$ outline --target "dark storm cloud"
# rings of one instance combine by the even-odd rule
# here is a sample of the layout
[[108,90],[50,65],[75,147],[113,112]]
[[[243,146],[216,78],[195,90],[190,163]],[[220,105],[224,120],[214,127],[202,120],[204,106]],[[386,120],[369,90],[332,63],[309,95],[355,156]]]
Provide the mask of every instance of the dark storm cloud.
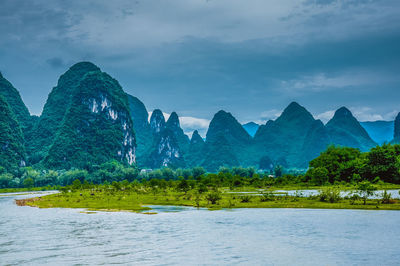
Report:
[[119,80],[126,90],[142,99],[150,110],[160,108],[167,112],[176,111],[186,117],[194,116],[210,119],[215,112],[222,108],[230,111],[242,121],[266,119],[270,113],[273,117],[292,100],[299,101],[316,114],[326,115],[340,105],[347,105],[357,111],[359,117],[388,117],[398,106],[394,99],[400,97],[398,71],[400,67],[400,2],[388,0],[382,1],[294,1],[230,0],[208,1],[199,0],[103,1],[52,1],[2,0],[0,12],[0,69],[20,90],[31,111],[39,113],[51,88],[56,82],[59,75],[75,62],[83,60],[91,60]]

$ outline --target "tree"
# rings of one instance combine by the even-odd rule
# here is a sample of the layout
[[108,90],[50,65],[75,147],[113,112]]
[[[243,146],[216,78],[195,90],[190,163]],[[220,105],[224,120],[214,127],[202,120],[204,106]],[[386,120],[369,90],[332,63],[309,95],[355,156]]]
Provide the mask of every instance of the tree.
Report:
[[186,179],[182,179],[179,183],[177,188],[181,191],[185,192],[185,195],[190,189],[190,187],[187,180]]
[[364,205],[366,205],[366,201],[368,197],[373,195],[375,190],[377,190],[377,188],[368,181],[364,181],[360,183],[359,182],[358,189],[364,201]]
[[313,168],[308,171],[307,174],[313,183],[317,185],[324,185],[327,181],[328,183],[328,174],[329,174],[328,170],[324,167],[315,167],[317,168]]
[[34,185],[34,181],[31,177],[27,177],[29,178],[24,179],[23,184],[24,187],[28,188],[32,188]]
[[0,175],[0,188],[6,188],[10,187],[10,185],[13,179],[13,176],[12,175],[8,173],[5,173]]
[[383,144],[383,145],[372,148],[366,157],[367,163],[365,169],[365,174],[369,180],[372,180],[378,176],[382,178],[383,181],[393,183],[400,183],[400,175],[399,171],[400,161],[400,145]]
[[334,183],[336,181],[349,181],[349,177],[352,177],[353,173],[359,173],[363,163],[361,156],[361,152],[357,149],[346,147],[342,147],[330,146],[316,158],[312,160],[309,164],[309,169],[306,175],[312,175],[312,171],[316,168],[321,167],[325,168],[328,172],[327,178],[330,183]]
[[281,177],[283,174],[283,166],[281,165],[277,165],[276,167],[275,165],[274,171],[275,177]]
[[222,198],[219,192],[211,192],[207,194],[206,199],[209,203],[214,204],[215,204]]
[[192,168],[192,174],[194,178],[198,178],[200,176],[204,175],[206,172],[204,168],[202,167],[196,167]]

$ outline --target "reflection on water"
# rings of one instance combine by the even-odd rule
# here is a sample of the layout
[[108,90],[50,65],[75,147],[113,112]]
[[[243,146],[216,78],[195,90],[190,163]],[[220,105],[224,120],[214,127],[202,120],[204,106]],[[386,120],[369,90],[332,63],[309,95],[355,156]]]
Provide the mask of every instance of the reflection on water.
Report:
[[400,211],[326,210],[294,209],[236,209],[232,211],[210,211],[185,207],[163,206],[153,206],[157,215],[147,215],[125,212],[98,212],[87,214],[75,209],[42,209],[15,206],[14,198],[24,198],[28,195],[15,195],[0,198],[0,264],[58,265],[85,264],[210,264],[287,265],[291,264],[324,265],[347,264],[366,265],[397,265],[400,260],[398,249],[400,242]]

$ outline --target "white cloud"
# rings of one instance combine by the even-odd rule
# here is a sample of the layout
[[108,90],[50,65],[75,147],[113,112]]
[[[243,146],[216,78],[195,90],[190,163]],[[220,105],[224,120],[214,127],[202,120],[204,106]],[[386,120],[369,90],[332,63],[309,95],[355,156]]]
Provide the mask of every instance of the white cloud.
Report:
[[265,124],[268,120],[274,120],[280,116],[282,112],[282,110],[275,109],[272,109],[264,111],[260,114],[260,118],[257,120],[252,121],[254,122],[261,125],[261,124]]
[[360,121],[370,121],[385,120],[389,121],[390,120],[394,120],[394,119],[398,112],[397,111],[393,111],[388,113],[380,114],[376,113],[373,108],[367,107],[352,107],[348,108],[350,109],[355,117]]
[[322,113],[316,115],[315,117],[316,119],[320,119],[323,123],[327,123],[333,116],[335,112],[335,110],[330,110],[326,111]]
[[[387,113],[381,114],[375,112],[373,108],[367,107],[351,107],[349,108],[353,115],[357,120],[361,122],[368,121],[376,121],[380,120],[389,121],[394,120],[396,115],[398,114],[398,111],[392,111]],[[336,110],[328,110],[315,116],[316,119],[319,119],[326,123],[333,117]]]

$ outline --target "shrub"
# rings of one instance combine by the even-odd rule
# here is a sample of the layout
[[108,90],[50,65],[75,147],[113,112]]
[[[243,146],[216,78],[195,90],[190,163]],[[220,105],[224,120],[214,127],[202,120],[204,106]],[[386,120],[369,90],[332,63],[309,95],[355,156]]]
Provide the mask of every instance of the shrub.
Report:
[[328,202],[332,203],[339,202],[341,198],[340,196],[340,192],[338,189],[330,188],[326,188],[328,189],[321,190],[318,196],[321,202]]
[[242,203],[246,203],[251,201],[251,196],[249,195],[242,195],[244,196],[240,196],[240,199]]
[[381,195],[382,199],[381,197],[381,203],[384,204],[388,204],[393,203],[393,201],[391,197],[391,193],[388,193],[385,189],[384,191]]
[[206,197],[206,200],[212,204],[216,204],[221,198],[221,196],[219,192],[210,192],[212,193],[208,193]]
[[271,192],[265,192],[267,193],[263,193],[260,200],[261,202],[265,202],[274,200],[274,194]]

